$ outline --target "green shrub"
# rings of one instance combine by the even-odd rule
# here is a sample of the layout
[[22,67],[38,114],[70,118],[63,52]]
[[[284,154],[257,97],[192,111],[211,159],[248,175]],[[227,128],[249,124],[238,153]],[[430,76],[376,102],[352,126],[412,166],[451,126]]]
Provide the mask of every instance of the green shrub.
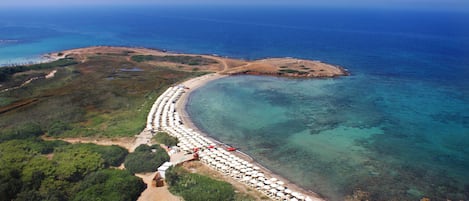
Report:
[[2,142],[14,139],[25,139],[35,137],[37,137],[43,134],[43,130],[41,128],[39,124],[33,123],[26,123],[21,125],[14,128],[6,129],[0,132],[0,142]]
[[179,140],[175,137],[171,136],[165,132],[159,132],[152,138],[156,141],[161,144],[163,144],[169,147],[176,146],[179,142]]
[[124,161],[126,156],[127,156],[128,152],[125,148],[115,145],[107,146],[103,146],[90,143],[81,143],[79,144],[75,144],[70,146],[70,149],[84,149],[100,154],[104,161],[105,166],[117,166],[121,165]]
[[216,60],[199,56],[194,56],[174,55],[159,56],[147,55],[135,55],[131,57],[132,60],[137,62],[152,61],[167,62],[184,64],[193,66],[198,65],[203,65],[214,64],[218,63]]
[[139,178],[133,175],[127,171],[117,170],[107,169],[109,170],[101,170],[90,174],[84,178],[83,182],[79,185],[78,192],[71,200],[78,201],[110,200],[119,201],[132,201],[137,200],[141,193],[146,187],[145,183]]
[[[129,154],[126,158],[124,163],[127,170],[134,174],[134,173],[151,172],[156,171],[158,167],[162,165],[165,162],[169,161],[170,157],[165,150],[158,146],[152,147],[147,146],[149,145],[141,145],[134,152]],[[155,149],[155,152],[152,152],[152,149]]]
[[142,144],[138,146],[134,151],[135,152],[151,152],[151,149],[153,149],[149,146],[145,144]]
[[297,73],[301,72],[293,69],[282,69],[278,71],[281,71],[279,72],[286,73]]
[[72,58],[66,58],[62,59],[59,59],[59,60],[47,63],[36,64],[30,65],[26,65],[10,67],[4,67],[0,68],[0,82],[2,82],[8,80],[13,74],[30,70],[39,70],[52,68],[57,67],[63,67],[73,65],[78,63]]
[[65,132],[72,129],[70,125],[59,120],[52,123],[47,130],[47,135],[52,136],[58,136]]
[[209,177],[193,173],[189,173],[180,167],[177,166],[169,168],[166,172],[166,180],[170,187],[169,190],[173,193],[181,196],[187,201],[216,201],[220,200],[229,201],[235,199],[235,193],[234,189],[231,184],[227,183],[227,182],[215,180]]

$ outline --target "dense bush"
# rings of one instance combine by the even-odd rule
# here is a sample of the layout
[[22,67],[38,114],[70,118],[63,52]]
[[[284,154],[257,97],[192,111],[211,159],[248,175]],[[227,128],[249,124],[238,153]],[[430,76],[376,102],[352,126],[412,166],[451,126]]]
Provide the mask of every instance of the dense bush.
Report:
[[176,166],[177,167],[170,167],[166,172],[166,181],[170,186],[169,190],[174,194],[179,195],[183,197],[185,201],[216,201],[220,200],[229,201],[235,199],[235,192],[233,187],[229,183],[222,181],[215,180],[209,177],[197,174],[189,173],[180,167]]
[[[117,200],[136,200],[136,197],[143,191],[144,187],[143,182],[138,178],[131,175],[127,171],[116,170],[100,172],[104,167],[104,160],[99,152],[92,149],[101,150],[98,145],[71,145],[67,143],[58,141],[43,141],[33,137],[32,139],[12,140],[0,144],[0,201],[23,200],[35,201],[50,200],[70,200],[73,198],[80,198],[79,192],[83,191],[90,195],[98,195],[94,200],[98,199],[103,200],[116,200],[114,195],[110,195],[111,189],[118,190],[122,199]],[[90,179],[96,172],[106,175],[105,179],[99,184]],[[43,155],[42,152],[50,152],[52,155]],[[102,147],[104,151],[111,147]],[[83,197],[88,200],[92,197]],[[105,153],[112,154],[112,151]]]
[[163,144],[169,147],[174,146],[176,146],[179,141],[176,137],[171,136],[165,132],[159,132],[152,138],[156,141],[161,144]]
[[135,55],[131,57],[132,60],[137,62],[152,61],[167,62],[184,64],[193,66],[198,65],[203,65],[214,64],[218,63],[216,60],[199,56],[183,56],[169,55],[163,56],[143,55]]
[[35,123],[26,123],[21,125],[14,128],[7,129],[0,131],[0,143],[6,141],[14,139],[25,139],[39,136],[43,134],[43,131],[39,125]]
[[70,200],[79,201],[108,200],[119,201],[132,201],[137,200],[142,191],[146,188],[146,184],[140,179],[134,176],[127,171],[115,170],[107,169],[109,170],[102,170],[89,174],[83,181],[79,186],[77,194]]
[[141,144],[143,145],[139,145],[134,151],[135,152],[151,152],[152,147],[149,146],[145,144]]
[[76,144],[69,146],[74,149],[78,148],[85,149],[86,149],[90,151],[95,152],[101,155],[101,156],[104,160],[104,164],[107,166],[117,166],[121,165],[124,161],[126,156],[127,156],[128,152],[125,148],[115,145],[107,146],[102,146],[90,143],[79,143],[81,144]]
[[71,130],[71,126],[69,124],[65,123],[64,122],[59,120],[52,123],[47,130],[47,135],[50,136],[58,136],[66,131]]
[[[128,170],[132,173],[152,172],[158,170],[156,169],[165,162],[169,161],[169,156],[164,149],[158,146],[155,147],[150,147],[147,145],[140,145],[134,152],[129,154],[126,158],[124,163],[127,170]],[[152,148],[156,151],[152,153]]]
[[51,68],[58,67],[62,67],[76,64],[78,63],[71,58],[65,58],[63,59],[59,59],[59,60],[48,63],[44,63],[31,65],[18,66],[10,67],[4,67],[0,68],[0,82],[2,82],[8,80],[13,74],[30,70],[38,70]]

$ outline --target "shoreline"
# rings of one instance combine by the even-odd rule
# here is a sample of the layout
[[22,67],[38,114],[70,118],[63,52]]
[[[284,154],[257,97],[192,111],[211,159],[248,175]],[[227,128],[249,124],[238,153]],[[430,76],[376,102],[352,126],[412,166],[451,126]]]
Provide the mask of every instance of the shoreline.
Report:
[[[194,91],[210,82],[220,79],[225,78],[231,75],[222,75],[217,73],[214,73],[190,79],[179,84],[189,88],[182,94],[177,104],[176,110],[181,118],[183,124],[213,141],[218,144],[223,146],[227,146],[226,144],[220,141],[215,139],[206,133],[200,130],[193,122],[186,110],[186,106],[189,100],[190,95]],[[284,177],[278,173],[276,173],[261,164],[252,157],[246,153],[236,150],[233,154],[245,160],[258,166],[264,172],[271,177],[273,177],[285,182],[285,184],[288,188],[301,193],[317,201],[325,199],[318,194],[310,190],[301,187],[297,184]]]

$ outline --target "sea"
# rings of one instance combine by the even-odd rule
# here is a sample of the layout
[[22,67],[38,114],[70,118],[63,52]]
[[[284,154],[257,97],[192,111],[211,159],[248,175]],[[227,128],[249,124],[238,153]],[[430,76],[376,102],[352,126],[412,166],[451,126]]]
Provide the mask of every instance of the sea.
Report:
[[341,66],[349,70],[351,76],[328,79],[295,79],[255,76],[233,76],[211,82],[192,93],[186,109],[197,126],[209,135],[238,148],[256,159],[259,163],[304,188],[317,193],[329,200],[344,200],[348,198],[366,198],[370,200],[419,200],[423,198],[434,200],[469,200],[469,13],[461,11],[438,11],[411,9],[390,9],[275,6],[260,7],[238,6],[138,6],[77,7],[55,6],[35,8],[0,8],[0,65],[5,66],[42,61],[41,55],[62,50],[97,45],[144,47],[186,53],[209,54],[251,60],[272,57],[291,57],[315,60]]

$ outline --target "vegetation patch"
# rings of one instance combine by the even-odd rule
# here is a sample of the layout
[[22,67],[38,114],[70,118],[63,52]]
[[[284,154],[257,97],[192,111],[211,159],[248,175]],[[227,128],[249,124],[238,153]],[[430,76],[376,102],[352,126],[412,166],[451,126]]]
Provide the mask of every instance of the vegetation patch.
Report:
[[64,58],[53,62],[45,63],[30,65],[26,65],[11,67],[4,67],[0,68],[0,82],[3,82],[8,80],[13,74],[32,70],[40,70],[53,68],[58,67],[63,67],[77,64],[77,62],[72,58]]
[[70,146],[68,146],[72,149],[84,149],[100,154],[100,156],[104,159],[104,163],[106,167],[110,166],[114,166],[115,167],[119,166],[123,163],[125,159],[128,154],[128,152],[125,148],[115,145],[107,146],[103,146],[90,143],[80,143],[78,144],[74,144]]
[[168,55],[164,56],[144,55],[135,55],[131,57],[132,60],[137,62],[152,61],[167,62],[183,64],[194,66],[199,65],[204,65],[215,64],[219,63],[216,60],[199,56],[186,56]]
[[165,162],[170,160],[169,156],[164,149],[158,146],[153,146],[151,147],[147,145],[139,145],[134,152],[129,154],[126,158],[124,163],[127,170],[133,174],[135,173],[152,172],[156,171],[158,167],[162,165]]
[[[118,170],[104,170],[106,161],[103,157],[103,154],[92,150],[101,150],[100,146],[96,145],[91,149],[89,144],[83,146],[70,144],[62,141],[44,141],[38,138],[33,137],[26,139],[12,139],[0,144],[0,201],[21,200],[41,201],[46,200],[120,200],[125,201],[135,200],[145,188],[142,180],[126,171]],[[120,197],[116,196],[118,193]]]
[[279,72],[284,73],[299,73],[300,71],[292,69],[280,69]]
[[[60,68],[53,79],[44,79],[36,80],[31,84],[6,92],[0,93],[0,131],[18,126],[30,122],[40,125],[42,131],[52,137],[84,137],[88,136],[111,137],[133,136],[138,133],[144,128],[147,114],[154,100],[171,85],[186,79],[204,74],[200,72],[187,72],[160,67],[150,64],[141,64],[127,61],[125,57],[104,57],[97,59],[89,59],[85,62]],[[11,83],[17,79],[15,75],[13,79],[0,83],[4,86],[17,86],[23,82]],[[52,68],[67,64],[57,62],[40,65]],[[15,67],[15,72],[23,71],[22,67]],[[131,71],[124,71],[120,69],[140,69]],[[66,59],[61,62],[74,61],[70,59]],[[35,71],[26,71],[23,73],[31,73]],[[105,79],[110,77],[114,79]]]
[[83,181],[78,186],[78,193],[74,195],[71,200],[76,201],[103,200],[130,201],[137,200],[141,192],[146,188],[146,184],[140,179],[134,176],[127,171],[123,171],[110,169],[106,169],[91,173],[85,177]]
[[179,142],[179,140],[175,137],[169,135],[168,133],[164,132],[158,132],[152,139],[161,144],[163,144],[169,147],[176,146]]
[[174,167],[170,167],[166,172],[166,180],[170,187],[169,190],[174,194],[182,196],[186,201],[196,201],[219,200],[229,201],[235,199],[235,193],[234,189],[231,184],[227,183],[227,182],[215,180],[209,177],[197,174],[190,173],[178,166]]

